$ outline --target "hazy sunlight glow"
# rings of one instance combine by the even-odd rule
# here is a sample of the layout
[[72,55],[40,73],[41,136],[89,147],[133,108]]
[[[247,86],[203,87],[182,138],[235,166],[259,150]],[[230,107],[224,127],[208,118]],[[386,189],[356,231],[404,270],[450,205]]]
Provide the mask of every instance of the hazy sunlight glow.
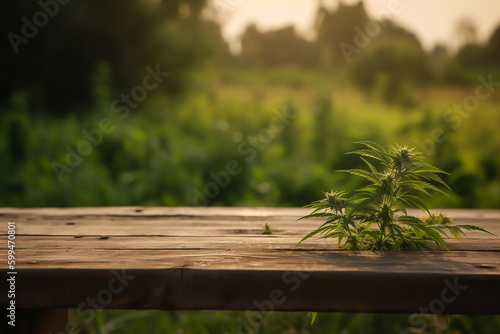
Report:
[[[441,0],[437,1],[429,0],[364,0],[366,10],[371,17],[379,18],[382,11],[388,8],[389,4],[394,3],[400,6],[402,12],[393,19],[416,34],[426,49],[430,49],[437,43],[442,43],[453,49],[459,46],[456,31],[457,22],[464,18],[470,18],[476,24],[478,41],[483,41],[489,36],[494,28],[500,21],[500,0],[482,0],[475,2],[468,0]],[[222,21],[223,36],[231,45],[232,50],[239,50],[239,38],[249,24],[255,23],[260,30],[269,30],[293,24],[299,33],[308,38],[312,38],[312,29],[319,1],[302,0],[239,0],[231,2],[230,12]],[[338,4],[338,0],[322,1],[328,8],[335,8]],[[214,0],[216,4],[221,5],[230,0]],[[341,2],[349,4],[358,2],[358,0],[345,0]]]

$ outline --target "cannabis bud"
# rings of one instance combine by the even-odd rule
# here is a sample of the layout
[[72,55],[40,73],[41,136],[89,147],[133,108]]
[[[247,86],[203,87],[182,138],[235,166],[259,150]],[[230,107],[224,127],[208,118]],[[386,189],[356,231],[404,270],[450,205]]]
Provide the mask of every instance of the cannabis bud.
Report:
[[[356,250],[432,250],[426,242],[431,241],[436,243],[438,247],[447,249],[446,243],[443,237],[447,237],[446,232],[450,232],[458,240],[463,231],[473,231],[490,232],[472,225],[453,225],[450,219],[443,215],[436,216],[432,214],[421,199],[420,195],[430,195],[431,191],[445,194],[442,188],[449,188],[438,175],[446,172],[425,162],[422,154],[405,146],[391,146],[387,148],[373,142],[359,142],[365,147],[350,153],[359,155],[369,169],[353,169],[341,171],[364,178],[369,183],[350,196],[344,191],[332,191],[323,193],[326,197],[307,206],[314,209],[312,213],[301,218],[326,218],[326,222],[303,238],[299,243],[315,235],[320,235],[325,238],[337,238],[340,248]],[[425,220],[408,214],[406,207],[420,208],[429,215]]]

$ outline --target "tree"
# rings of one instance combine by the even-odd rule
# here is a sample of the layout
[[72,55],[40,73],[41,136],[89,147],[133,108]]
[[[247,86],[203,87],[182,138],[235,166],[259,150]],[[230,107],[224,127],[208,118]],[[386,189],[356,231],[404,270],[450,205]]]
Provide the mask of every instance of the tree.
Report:
[[296,33],[294,27],[290,26],[279,29],[266,32],[260,32],[255,25],[249,25],[242,36],[242,49],[241,58],[244,64],[249,65],[279,66],[284,65],[294,65],[308,67],[316,66],[316,54],[313,43],[307,41]]
[[408,85],[421,84],[430,81],[432,74],[428,57],[415,35],[391,22],[386,22],[380,34],[369,47],[365,48],[360,55],[356,58],[351,67],[351,74],[352,78],[357,85],[367,93],[372,92],[375,88],[385,102],[410,103],[408,93]]
[[487,64],[489,65],[496,66],[500,66],[500,25],[493,31],[493,32],[488,41],[485,48],[485,59]]
[[320,54],[321,63],[325,66],[337,65],[341,65],[345,64],[344,56],[339,46],[343,43],[347,43],[352,44],[357,33],[355,28],[363,29],[369,20],[362,1],[352,6],[340,3],[335,11],[331,11],[320,5],[316,16],[315,25],[318,47]]
[[466,17],[461,19],[457,22],[456,29],[455,29],[459,39],[460,40],[462,45],[475,44],[477,43],[477,30],[474,22],[470,18]]
[[[69,3],[63,6],[54,1],[58,8],[53,16],[35,0],[27,0],[20,2],[2,2],[0,8],[6,19],[3,23],[12,38],[1,46],[3,70],[0,83],[4,89],[0,92],[0,103],[7,105],[10,95],[21,90],[26,92],[34,109],[43,109],[60,114],[75,110],[92,102],[93,75],[101,63],[105,63],[109,69],[110,90],[115,94],[130,92],[131,88],[142,83],[146,66],[158,67],[163,71],[176,73],[162,84],[158,92],[177,95],[183,91],[184,73],[203,58],[207,45],[203,43],[204,24],[200,14],[206,0],[171,0],[147,1],[91,0]],[[23,26],[23,22],[36,20],[35,16],[44,14],[48,17],[48,23],[37,28],[37,33],[30,37]],[[13,34],[23,39],[19,44]]]

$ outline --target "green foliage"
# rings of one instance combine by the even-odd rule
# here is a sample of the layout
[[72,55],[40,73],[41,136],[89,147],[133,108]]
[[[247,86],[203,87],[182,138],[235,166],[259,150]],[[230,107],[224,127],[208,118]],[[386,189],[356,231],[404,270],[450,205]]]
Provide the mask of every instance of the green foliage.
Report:
[[[399,334],[403,332],[414,333],[423,333],[422,324],[418,322],[412,327],[409,322],[410,314],[331,313],[318,313],[313,325],[310,324],[311,314],[304,312],[282,312],[236,311],[168,311],[148,310],[144,311],[130,310],[101,310],[91,322],[86,315],[74,309],[70,309],[69,318],[73,325],[68,334],[114,333],[127,334],[200,333],[225,333],[229,334],[248,333],[260,334],[309,333],[392,334]],[[497,334],[500,330],[500,315],[475,316],[451,315],[448,322],[446,315],[422,315],[426,320],[425,334],[465,334],[474,333]],[[263,318],[261,324],[251,320]]]
[[[165,72],[176,72],[154,93],[177,95],[187,89],[184,75],[216,47],[221,54],[228,48],[221,40],[220,31],[201,17],[201,11],[206,4],[206,0],[172,0],[144,1],[138,0],[126,1],[112,0],[106,1],[88,0],[71,2],[66,5],[54,3],[56,15],[49,15],[49,23],[40,29],[40,33],[32,41],[19,44],[17,54],[8,41],[0,45],[3,67],[0,82],[3,88],[0,92],[0,103],[5,103],[11,95],[20,91],[27,92],[30,103],[53,114],[65,114],[73,112],[84,112],[86,107],[92,104],[93,74],[99,70],[100,63],[105,63],[110,72],[108,89],[117,94],[126,93],[143,82],[146,66],[158,67]],[[43,10],[38,0],[29,0],[21,2],[1,2],[0,11],[5,14],[5,29],[22,36],[23,16],[31,20],[34,14]]]
[[[354,155],[343,154],[354,149],[353,142],[367,138],[386,143],[397,140],[407,145],[430,138],[434,128],[442,128],[448,138],[444,144],[435,143],[435,153],[430,152],[431,147],[418,145],[428,151],[429,161],[452,174],[442,176],[454,192],[448,196],[437,194],[425,202],[430,207],[445,207],[492,208],[500,206],[500,158],[500,134],[497,130],[500,114],[496,112],[500,95],[498,90],[487,100],[481,101],[481,111],[464,118],[458,131],[451,127],[455,124],[443,122],[442,112],[475,90],[469,87],[420,89],[415,91],[422,106],[405,112],[397,105],[387,105],[380,101],[366,101],[358,91],[313,71],[270,69],[263,71],[234,71],[226,69],[225,76],[211,78],[205,71],[189,85],[196,88],[184,98],[163,100],[156,97],[147,98],[122,121],[110,108],[111,102],[104,100],[95,107],[80,115],[55,116],[43,113],[28,104],[23,93],[12,97],[12,107],[0,109],[0,171],[5,177],[0,178],[0,206],[38,206],[201,205],[197,191],[205,193],[204,187],[214,179],[209,174],[224,171],[229,160],[237,160],[242,168],[241,173],[231,178],[230,183],[204,205],[246,206],[297,206],[315,200],[327,184],[331,188],[352,191],[360,186],[362,178],[341,178],[330,170],[360,168],[364,162]],[[69,173],[59,182],[51,164],[56,161],[67,165],[68,146],[76,150],[79,143],[87,139],[81,131],[97,129],[102,118],[110,118],[116,128],[110,133],[103,134],[102,142]],[[261,150],[251,145],[249,141],[267,127],[274,116],[273,109],[286,107],[298,115]],[[247,161],[251,154],[238,152],[243,142],[247,143],[244,149],[254,148],[255,159]],[[120,96],[112,94],[111,100]]]
[[370,19],[367,15],[364,4],[361,0],[358,4],[350,5],[340,2],[336,10],[330,10],[325,7],[321,6],[318,10],[315,20],[315,25],[319,55],[319,63],[324,67],[337,66],[347,63],[339,47],[343,43],[353,44],[357,33],[353,28],[356,27],[364,27]]
[[311,325],[315,323],[314,322],[316,319],[318,312],[308,312],[307,315],[308,317],[310,314],[311,318]]
[[396,37],[389,34],[389,36],[381,36],[377,43],[372,46],[366,48],[352,64],[351,76],[354,83],[367,94],[371,94],[375,93],[386,102],[403,104],[407,104],[410,98],[408,90],[408,86],[429,82],[432,76],[431,68],[426,55],[418,41],[414,40],[410,34]]
[[293,65],[309,68],[316,66],[316,53],[315,44],[306,40],[297,34],[294,27],[290,26],[272,31],[265,32],[260,32],[255,25],[249,25],[243,34],[241,40],[242,46],[242,50],[241,54],[238,58],[239,63],[246,66],[266,66],[270,67],[274,66]]
[[476,69],[485,67],[490,68],[498,68],[500,65],[500,61],[498,55],[500,51],[500,25],[498,25],[492,33],[485,45],[480,45],[473,43],[467,43],[460,48],[456,54],[456,58],[460,64],[467,68],[472,68]]
[[[326,222],[317,229],[306,235],[299,243],[315,235],[320,235],[324,238],[337,238],[339,247],[352,250],[376,250],[381,251],[400,250],[432,250],[426,242],[431,241],[441,248],[447,249],[446,243],[443,237],[448,232],[452,233],[457,240],[464,230],[491,233],[481,228],[470,225],[452,225],[451,219],[441,214],[437,216],[431,214],[419,195],[428,195],[432,192],[443,192],[442,188],[449,186],[437,175],[447,173],[423,161],[423,154],[405,146],[391,146],[386,148],[374,142],[365,141],[359,143],[366,147],[349,153],[359,155],[369,169],[352,169],[340,171],[361,177],[368,181],[368,185],[359,189],[350,197],[346,192],[336,191],[325,193],[325,197],[306,206],[314,209],[312,213],[301,218],[326,218]],[[407,207],[419,208],[428,213],[429,217],[424,220],[408,214]]]
[[265,235],[271,235],[273,233],[271,227],[268,223],[265,223],[262,229],[262,234]]

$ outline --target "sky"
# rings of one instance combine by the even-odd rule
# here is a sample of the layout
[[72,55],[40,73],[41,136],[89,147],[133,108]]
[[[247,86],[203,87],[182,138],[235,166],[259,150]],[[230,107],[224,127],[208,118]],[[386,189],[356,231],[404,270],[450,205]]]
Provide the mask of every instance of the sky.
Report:
[[[500,0],[364,0],[365,6],[369,16],[375,18],[380,18],[382,13],[387,11],[392,1],[399,6],[399,14],[393,16],[394,21],[415,33],[426,49],[431,49],[437,43],[445,44],[452,49],[456,49],[459,45],[456,30],[457,22],[465,18],[470,19],[474,22],[477,30],[477,37],[480,42],[486,40],[500,21]],[[224,37],[230,44],[233,51],[238,51],[239,38],[248,24],[255,23],[259,29],[263,31],[293,25],[299,33],[308,38],[312,38],[312,28],[319,0],[212,0],[221,15],[222,31]],[[328,8],[335,8],[340,0],[322,0]],[[359,0],[342,0],[348,4],[357,3]]]

